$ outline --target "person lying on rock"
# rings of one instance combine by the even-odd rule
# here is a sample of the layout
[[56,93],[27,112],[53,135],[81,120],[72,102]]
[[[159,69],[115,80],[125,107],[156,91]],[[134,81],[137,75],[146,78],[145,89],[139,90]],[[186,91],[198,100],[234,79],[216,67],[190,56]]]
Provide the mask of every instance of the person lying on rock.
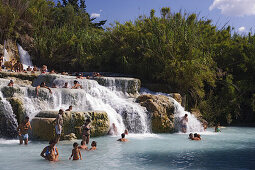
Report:
[[58,161],[58,159],[59,155],[57,147],[55,146],[57,142],[55,140],[51,140],[49,143],[49,146],[46,146],[43,150],[40,155],[42,156],[40,157],[42,157],[49,161]]
[[38,86],[36,88],[36,93],[38,97],[38,92],[39,88],[44,88],[48,89],[51,94],[52,94],[52,92],[50,88],[46,86],[45,82],[43,82]]
[[125,138],[125,133],[122,133],[121,136],[121,138],[116,141],[124,142],[127,142],[129,140]]
[[32,129],[29,121],[29,117],[27,116],[26,116],[24,121],[20,124],[19,125],[17,128],[17,129],[19,136],[20,144],[23,144],[23,140],[26,146],[28,143],[28,132],[29,128],[30,130]]
[[82,87],[79,83],[79,82],[75,80],[74,83],[74,87],[73,85],[72,89],[78,89],[78,88],[82,89]]

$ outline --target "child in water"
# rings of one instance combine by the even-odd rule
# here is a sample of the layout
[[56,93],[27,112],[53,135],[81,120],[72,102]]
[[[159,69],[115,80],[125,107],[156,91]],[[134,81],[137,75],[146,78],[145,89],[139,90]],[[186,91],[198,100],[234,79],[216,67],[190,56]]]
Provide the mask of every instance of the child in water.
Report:
[[96,141],[92,141],[91,145],[91,149],[90,147],[89,151],[94,150],[96,150],[96,145],[97,145]]
[[75,142],[73,145],[74,150],[73,148],[72,153],[70,157],[69,158],[70,161],[73,156],[73,160],[80,160],[78,159],[82,160],[82,158],[80,150],[78,147],[78,143]]
[[81,141],[81,146],[80,144],[79,149],[88,150],[88,147],[85,145],[85,141]]

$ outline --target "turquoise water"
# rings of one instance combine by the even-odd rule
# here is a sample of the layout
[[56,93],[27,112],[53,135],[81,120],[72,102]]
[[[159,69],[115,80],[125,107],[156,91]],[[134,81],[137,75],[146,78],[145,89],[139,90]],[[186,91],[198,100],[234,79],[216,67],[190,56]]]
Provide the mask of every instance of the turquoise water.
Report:
[[243,128],[229,127],[222,129],[221,133],[215,133],[210,129],[202,135],[202,141],[190,141],[187,134],[155,134],[137,135],[131,134],[127,136],[130,142],[122,143],[115,141],[119,138],[110,136],[95,138],[91,139],[97,142],[98,146],[96,151],[82,151],[83,160],[79,161],[73,161],[67,160],[71,153],[73,141],[62,141],[57,145],[60,155],[60,161],[55,163],[51,163],[40,157],[40,153],[45,146],[47,146],[47,142],[31,141],[28,146],[18,146],[18,140],[8,140],[0,139],[0,170],[15,169],[97,169],[184,169],[255,169],[255,128]]

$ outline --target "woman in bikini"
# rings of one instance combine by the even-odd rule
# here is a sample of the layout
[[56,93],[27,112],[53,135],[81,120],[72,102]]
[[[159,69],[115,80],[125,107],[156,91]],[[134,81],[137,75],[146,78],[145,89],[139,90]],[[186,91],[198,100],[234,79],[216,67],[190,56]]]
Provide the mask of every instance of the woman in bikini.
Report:
[[55,140],[51,140],[49,143],[49,146],[46,146],[41,153],[41,156],[47,160],[50,161],[58,161],[58,159],[59,155],[58,150],[55,146],[56,145],[56,141]]
[[88,119],[84,122],[86,123],[82,126],[82,140],[88,144],[89,143],[90,135],[90,131],[91,127],[90,126],[90,121],[91,123],[90,119]]

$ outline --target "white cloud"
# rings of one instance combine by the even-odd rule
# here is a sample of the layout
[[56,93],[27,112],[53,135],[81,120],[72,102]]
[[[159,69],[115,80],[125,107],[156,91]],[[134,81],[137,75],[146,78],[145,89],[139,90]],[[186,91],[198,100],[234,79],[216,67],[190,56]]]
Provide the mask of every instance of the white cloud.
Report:
[[216,8],[217,9],[221,10],[221,13],[228,16],[246,16],[255,15],[255,0],[214,0],[213,4],[209,7],[209,9],[210,11]]
[[100,9],[100,13],[104,10]]
[[246,28],[245,27],[241,27],[237,30],[240,32],[244,32]]
[[100,16],[100,14],[96,13],[92,13],[91,16],[91,18],[99,18]]

